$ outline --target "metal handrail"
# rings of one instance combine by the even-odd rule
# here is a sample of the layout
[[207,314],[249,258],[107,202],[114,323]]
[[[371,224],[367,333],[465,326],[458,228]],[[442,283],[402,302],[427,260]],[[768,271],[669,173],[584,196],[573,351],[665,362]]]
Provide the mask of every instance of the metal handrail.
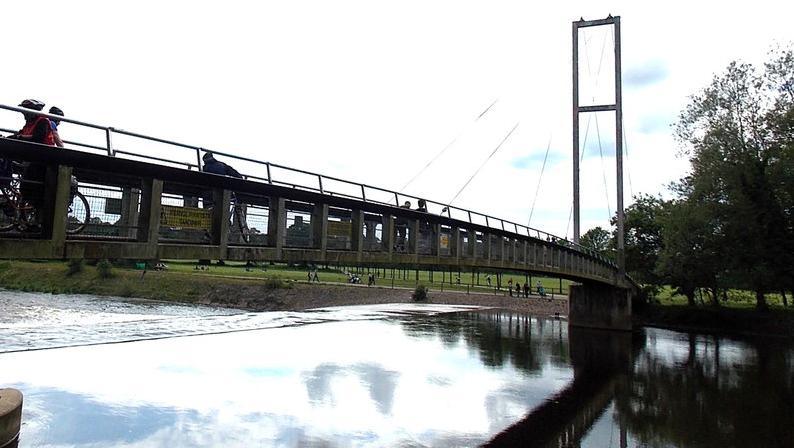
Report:
[[[530,238],[534,232],[538,239],[543,239],[542,234],[549,242],[565,242],[563,246],[592,256],[607,264],[615,265],[596,254],[590,249],[545,231],[467,209],[379,187],[273,163],[193,145],[182,143],[116,128],[86,122],[30,109],[0,104],[0,109],[38,115],[68,123],[105,131],[107,146],[103,147],[70,141],[63,141],[70,145],[106,151],[108,156],[125,155],[185,166],[189,169],[195,167],[200,170],[201,166],[202,154],[207,152],[242,161],[264,166],[268,175],[267,179],[251,175],[244,175],[244,177],[271,183],[275,183],[341,197],[345,197],[383,205],[392,205],[389,203],[367,198],[364,191],[370,189],[393,195],[397,206],[399,206],[399,197],[423,200],[429,204],[439,206],[446,210],[447,216],[451,217],[452,211],[461,212],[467,216],[470,223],[473,223],[472,216],[484,218],[488,228],[505,231],[505,225],[513,226],[517,234],[525,234]],[[197,164],[135,153],[112,148],[112,137],[113,133],[165,144],[195,151]],[[276,168],[317,178],[319,188],[279,181],[272,178],[271,168]],[[333,191],[323,188],[323,180],[329,180],[357,187],[361,192],[361,197]],[[0,131],[12,133],[16,131],[0,128]]]

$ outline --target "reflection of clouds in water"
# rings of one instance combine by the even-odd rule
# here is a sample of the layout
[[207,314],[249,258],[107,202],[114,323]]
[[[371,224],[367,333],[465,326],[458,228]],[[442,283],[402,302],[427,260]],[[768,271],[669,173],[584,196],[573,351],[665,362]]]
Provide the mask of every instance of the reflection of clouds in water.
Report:
[[376,405],[379,412],[387,415],[391,413],[399,373],[385,369],[378,364],[359,363],[349,368],[327,363],[319,365],[310,372],[304,372],[302,375],[310,401],[316,404],[320,403],[330,405],[335,403],[334,391],[332,384],[334,377],[356,375],[360,383],[367,387],[371,399]]
[[[514,421],[538,403],[525,402],[521,408],[499,405],[498,400],[515,400],[507,394],[492,393],[507,387],[518,388],[514,396],[529,396],[521,391],[536,383],[509,363],[496,368],[485,366],[470,341],[458,338],[457,344],[449,345],[431,333],[424,337],[407,337],[397,321],[368,320],[140,342],[0,355],[0,385],[25,381],[26,405],[31,410],[26,427],[39,446],[60,442],[41,430],[48,425],[59,425],[66,408],[49,409],[47,390],[85,397],[86,403],[99,403],[97,412],[105,412],[108,426],[124,427],[116,419],[143,419],[136,423],[126,423],[135,435],[106,443],[87,442],[76,446],[351,446],[471,446],[484,442],[512,409]],[[77,414],[69,425],[91,429],[90,415]],[[162,426],[146,420],[162,411]],[[491,414],[485,407],[503,410]],[[29,395],[38,387],[41,395]]]
[[427,379],[428,383],[439,386],[443,386],[442,387],[451,385],[452,383],[451,379],[449,377],[435,376],[429,376]]

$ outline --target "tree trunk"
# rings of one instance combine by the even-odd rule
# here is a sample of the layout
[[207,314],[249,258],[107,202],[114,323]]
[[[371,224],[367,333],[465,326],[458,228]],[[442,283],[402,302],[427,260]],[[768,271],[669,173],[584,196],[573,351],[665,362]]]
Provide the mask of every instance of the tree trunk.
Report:
[[788,307],[788,303],[786,294],[785,290],[782,290],[781,295],[782,293],[782,297],[783,305],[784,307]]
[[760,290],[756,290],[756,308],[759,310],[766,310],[769,308],[768,307],[764,293]]
[[719,298],[718,288],[714,286],[711,290],[710,296],[712,304],[715,307],[720,307]]

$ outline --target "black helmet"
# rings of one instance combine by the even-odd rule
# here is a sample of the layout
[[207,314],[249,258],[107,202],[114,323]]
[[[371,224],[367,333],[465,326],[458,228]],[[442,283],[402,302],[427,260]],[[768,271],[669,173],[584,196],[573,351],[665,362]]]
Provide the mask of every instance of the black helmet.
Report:
[[44,103],[34,99],[26,99],[20,103],[18,107],[22,107],[35,110],[40,111],[42,110],[45,104]]
[[50,114],[64,116],[64,112],[59,108],[55,106],[54,106],[50,108],[49,111]]

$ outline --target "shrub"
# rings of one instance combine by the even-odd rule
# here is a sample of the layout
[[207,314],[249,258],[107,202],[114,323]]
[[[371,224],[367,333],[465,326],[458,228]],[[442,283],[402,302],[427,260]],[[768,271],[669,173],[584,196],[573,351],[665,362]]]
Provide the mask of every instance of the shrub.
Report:
[[429,290],[424,284],[420,284],[416,286],[411,298],[415,301],[426,301],[428,298],[428,294]]
[[266,289],[280,289],[290,287],[279,277],[270,277],[265,279],[264,285]]
[[70,276],[74,275],[83,271],[84,263],[84,259],[70,259],[67,264],[67,271],[65,275]]
[[97,263],[96,267],[99,278],[105,279],[112,278],[114,275],[112,271],[112,264],[107,259],[103,259]]

